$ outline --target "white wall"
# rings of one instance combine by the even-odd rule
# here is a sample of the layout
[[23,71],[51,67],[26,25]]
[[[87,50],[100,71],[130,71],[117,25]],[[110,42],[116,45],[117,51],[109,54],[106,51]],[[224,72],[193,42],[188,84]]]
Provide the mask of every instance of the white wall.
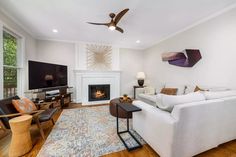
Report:
[[133,86],[136,85],[137,85],[137,81],[136,76],[137,72],[142,71],[143,71],[143,60],[144,56],[143,51],[139,50],[129,49],[120,49],[120,61],[121,79],[121,95],[126,94],[130,95],[128,96],[133,96]]
[[[23,75],[22,84],[23,88],[22,90],[23,92],[27,90],[28,88],[28,65],[27,63],[28,59],[35,59],[36,55],[36,42],[34,38],[27,32],[23,29],[15,22],[10,19],[10,18],[1,11],[0,12],[0,23],[3,23],[3,26],[7,28],[17,34],[24,38],[25,42],[25,49],[23,61],[23,71],[21,72],[25,73]],[[0,76],[2,75],[1,73]]]
[[[36,59],[34,60],[40,61],[59,64],[67,65],[69,70],[69,85],[75,87],[74,72],[73,70],[86,70],[86,62],[82,60],[86,60],[86,56],[84,59],[79,58],[81,55],[78,54],[79,50],[79,45],[82,49],[82,47],[80,44],[61,42],[42,40],[36,40]],[[113,69],[114,70],[120,70],[121,72],[121,94],[125,93],[131,95],[129,96],[133,96],[133,85],[137,85],[136,77],[136,73],[139,71],[143,71],[143,55],[142,51],[138,50],[128,49],[123,49],[117,50],[117,48],[115,48],[115,52],[116,56],[119,56],[119,58],[114,57],[114,63],[116,64],[113,66],[117,68]],[[117,60],[120,63],[116,63]]]
[[38,61],[50,63],[59,64],[68,66],[68,85],[70,86],[74,86],[74,74],[73,70],[75,69],[75,44],[73,43],[61,42],[42,40],[36,40],[36,59],[34,60]]
[[[235,62],[236,58],[236,8],[223,14],[197,26],[179,34],[156,45],[146,50],[145,51],[145,61],[144,68],[147,74],[148,78],[153,85],[157,84],[160,82],[169,82],[181,84],[193,84],[215,86],[224,86],[236,88],[236,82],[235,84],[236,76],[236,66]],[[202,59],[192,68],[186,68],[169,65],[168,62],[162,62],[161,57],[161,53],[166,52],[178,52],[188,48],[193,48],[200,49],[202,55]]]

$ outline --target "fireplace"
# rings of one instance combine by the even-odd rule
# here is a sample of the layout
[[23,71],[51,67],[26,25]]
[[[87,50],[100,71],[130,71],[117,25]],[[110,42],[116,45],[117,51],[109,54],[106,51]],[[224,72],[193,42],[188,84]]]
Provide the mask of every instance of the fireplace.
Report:
[[89,88],[88,93],[89,99],[87,100],[91,101],[95,101],[110,100],[110,84],[100,84],[98,85],[88,85],[88,90]]

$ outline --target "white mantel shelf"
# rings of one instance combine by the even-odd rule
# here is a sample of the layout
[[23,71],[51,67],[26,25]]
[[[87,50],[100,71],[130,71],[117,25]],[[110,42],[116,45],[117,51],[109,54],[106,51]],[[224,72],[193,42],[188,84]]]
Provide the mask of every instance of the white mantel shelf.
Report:
[[119,70],[108,70],[104,71],[96,70],[98,71],[92,70],[74,70],[75,73],[121,73],[121,71]]
[[120,95],[120,72],[122,71],[117,70],[105,71],[101,71],[81,70],[74,70],[76,83],[76,102],[78,103],[82,103],[82,105],[91,105],[108,103],[110,101],[88,101],[88,85],[95,84],[99,85],[100,84],[110,84],[110,99],[121,96]]

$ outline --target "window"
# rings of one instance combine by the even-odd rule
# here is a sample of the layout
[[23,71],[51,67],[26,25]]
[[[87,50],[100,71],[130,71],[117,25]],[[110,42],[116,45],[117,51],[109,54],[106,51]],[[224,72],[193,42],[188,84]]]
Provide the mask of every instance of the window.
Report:
[[5,98],[13,96],[17,94],[17,38],[6,31],[3,31],[3,88],[4,86],[3,93],[3,97]]

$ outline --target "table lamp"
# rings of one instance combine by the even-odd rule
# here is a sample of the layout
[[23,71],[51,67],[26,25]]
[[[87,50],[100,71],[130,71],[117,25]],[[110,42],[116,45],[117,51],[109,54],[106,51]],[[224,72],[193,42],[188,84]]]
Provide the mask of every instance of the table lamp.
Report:
[[136,77],[138,80],[138,82],[139,86],[143,86],[144,85],[145,73],[143,72],[138,72],[136,76]]

